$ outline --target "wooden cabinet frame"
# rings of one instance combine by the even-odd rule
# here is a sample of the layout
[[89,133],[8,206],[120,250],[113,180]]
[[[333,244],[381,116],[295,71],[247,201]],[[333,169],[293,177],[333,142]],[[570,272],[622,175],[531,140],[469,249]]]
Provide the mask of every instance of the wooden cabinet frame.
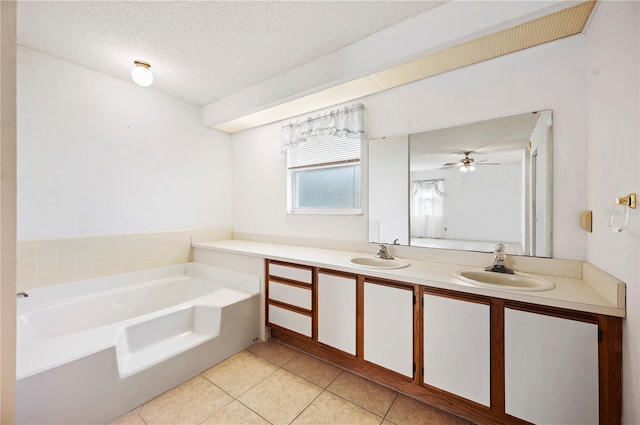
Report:
[[[312,354],[444,410],[468,419],[478,424],[494,425],[499,424],[528,424],[529,422],[505,414],[505,344],[504,321],[505,308],[520,310],[545,315],[597,324],[599,337],[598,351],[599,377],[599,424],[604,425],[621,424],[622,408],[622,318],[576,311],[466,293],[362,275],[317,268],[313,268],[312,298],[313,311],[309,312],[312,317],[313,337],[309,338],[278,326],[272,326],[272,338]],[[422,330],[423,312],[422,299],[425,293],[490,305],[490,408],[442,390],[425,385],[422,378],[423,358],[423,337]],[[364,360],[364,281],[377,284],[412,290],[414,295],[414,353],[415,371],[412,379]],[[317,273],[320,272],[356,278],[356,356],[352,356],[339,350],[317,343],[317,295],[316,291]],[[267,291],[269,278],[267,261]],[[279,262],[290,266],[296,265]]]
[[[293,333],[300,338],[317,341],[316,331],[317,329],[316,323],[317,319],[314,312],[317,311],[316,286],[317,278],[317,272],[313,267],[277,261],[266,260],[265,269],[265,298],[266,302],[265,311],[265,323],[273,328],[271,332],[281,330]],[[311,318],[311,338],[297,333],[270,322],[269,315],[269,304],[302,315],[307,316]],[[270,282],[275,282],[286,285],[298,287],[311,291],[311,310],[279,301],[270,299],[269,294],[269,286]],[[307,270],[311,272],[312,279],[311,284],[277,276],[270,275],[270,266],[271,264]]]

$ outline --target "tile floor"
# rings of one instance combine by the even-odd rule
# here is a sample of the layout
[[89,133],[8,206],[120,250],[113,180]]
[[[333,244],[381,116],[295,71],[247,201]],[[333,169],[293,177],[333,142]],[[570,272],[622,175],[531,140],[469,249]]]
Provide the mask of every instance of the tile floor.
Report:
[[333,425],[425,425],[429,424],[456,425],[472,425],[467,421],[433,408],[359,376],[274,341],[257,344],[220,363],[185,383],[152,400],[128,414],[114,421],[112,425],[196,424],[211,425]]

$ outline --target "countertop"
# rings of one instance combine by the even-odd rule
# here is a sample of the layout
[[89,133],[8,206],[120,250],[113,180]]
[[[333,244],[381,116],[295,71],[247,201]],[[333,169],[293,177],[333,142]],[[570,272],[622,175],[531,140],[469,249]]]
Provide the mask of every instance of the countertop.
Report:
[[[355,266],[349,260],[355,257],[374,257],[373,253],[366,253],[266,243],[242,240],[223,240],[211,242],[193,243],[194,248],[294,263],[381,278],[474,294],[541,305],[620,317],[625,317],[624,284],[601,272],[593,272],[593,266],[588,274],[590,280],[544,275],[536,275],[554,283],[556,288],[545,291],[530,292],[479,287],[455,278],[452,273],[468,266],[407,259],[411,266],[399,269],[374,269]],[[604,295],[614,293],[613,297]]]

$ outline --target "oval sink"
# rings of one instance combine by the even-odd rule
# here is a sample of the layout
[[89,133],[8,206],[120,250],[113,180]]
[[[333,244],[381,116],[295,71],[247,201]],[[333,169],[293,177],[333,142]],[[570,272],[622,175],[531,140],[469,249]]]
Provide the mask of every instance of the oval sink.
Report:
[[375,269],[397,269],[407,267],[411,264],[405,260],[395,259],[385,259],[374,257],[357,257],[349,259],[352,264],[359,267]]
[[484,269],[462,269],[452,273],[456,278],[476,286],[486,287],[494,289],[502,289],[522,291],[544,291],[552,289],[556,286],[554,283],[536,276],[518,272],[514,274],[508,274],[484,271]]

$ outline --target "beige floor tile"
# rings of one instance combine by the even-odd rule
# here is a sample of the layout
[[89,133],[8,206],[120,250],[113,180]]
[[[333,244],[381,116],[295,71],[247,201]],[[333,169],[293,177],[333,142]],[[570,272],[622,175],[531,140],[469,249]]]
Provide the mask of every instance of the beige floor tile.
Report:
[[234,401],[217,412],[201,425],[270,425],[267,421],[238,401]]
[[278,342],[272,340],[255,344],[249,347],[248,350],[277,365],[281,366],[290,361],[291,359],[297,351]]
[[232,396],[236,398],[250,388],[270,375],[278,369],[277,366],[252,353],[247,351],[243,351],[237,354],[202,373],[202,375]]
[[395,391],[366,379],[345,371],[330,385],[327,389],[381,416],[385,416],[397,395]]
[[282,367],[324,388],[325,388],[343,371],[339,368],[309,355],[300,352],[296,352],[291,360]]
[[319,424],[326,425],[342,425],[346,424],[355,425],[378,425],[382,422],[383,418],[326,390],[306,409],[296,418],[292,425],[315,425]]
[[307,381],[283,369],[280,369],[239,397],[238,400],[273,424],[278,425],[288,424],[314,400],[324,389]]
[[432,407],[428,405],[407,397],[399,395],[385,418],[398,425],[469,425],[469,422],[463,419]]
[[138,411],[133,411],[128,414],[121,417],[110,423],[109,425],[146,425],[143,420],[137,412]]
[[199,424],[205,420],[214,413],[233,400],[230,396],[201,376],[198,376],[141,406],[138,412],[148,425],[157,424]]

